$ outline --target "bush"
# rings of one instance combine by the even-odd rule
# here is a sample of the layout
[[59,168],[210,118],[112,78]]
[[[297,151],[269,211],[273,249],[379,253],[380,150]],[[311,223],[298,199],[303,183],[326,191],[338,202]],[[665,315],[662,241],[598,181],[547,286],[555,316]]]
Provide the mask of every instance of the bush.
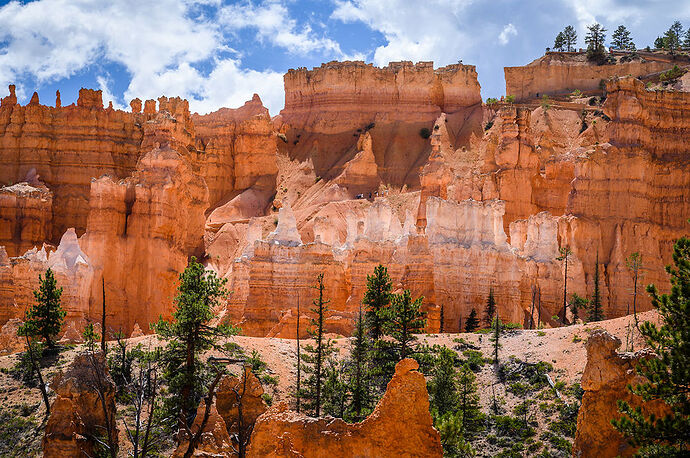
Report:
[[506,102],[511,104],[515,103],[516,99],[517,98],[513,95],[507,95],[505,99]]
[[427,128],[425,127],[420,129],[419,134],[423,139],[428,139],[431,135],[431,131]]
[[466,358],[465,361],[470,369],[474,372],[479,372],[487,360],[483,357],[483,353],[481,351],[473,350],[465,350],[462,355]]
[[659,79],[662,82],[668,82],[676,79],[686,73],[686,70],[681,68],[674,64],[674,67],[660,74]]
[[261,397],[266,404],[266,405],[271,406],[273,402],[273,398],[271,394],[267,393],[263,393],[261,396]]
[[270,385],[277,386],[278,384],[278,378],[279,377],[268,374],[266,374],[261,377],[261,382],[266,385]]
[[508,416],[495,415],[491,417],[496,426],[496,430],[499,436],[505,436],[525,439],[535,435],[535,429],[528,425],[520,418]]

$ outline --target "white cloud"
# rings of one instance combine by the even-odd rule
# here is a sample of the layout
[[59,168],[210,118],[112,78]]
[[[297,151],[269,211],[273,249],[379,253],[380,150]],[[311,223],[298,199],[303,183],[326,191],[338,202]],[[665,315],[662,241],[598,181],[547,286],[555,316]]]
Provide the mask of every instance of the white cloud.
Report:
[[117,97],[110,91],[109,87],[110,81],[106,77],[102,76],[98,76],[97,81],[99,88],[102,92],[102,99],[104,104],[107,108],[108,103],[112,101],[114,109],[125,110],[129,108],[119,103]]
[[336,1],[336,7],[330,18],[347,23],[359,21],[364,23],[372,29],[381,32],[386,40],[386,44],[378,47],[374,52],[373,60],[376,65],[383,66],[391,61],[402,60],[424,61],[433,60],[438,66],[456,62],[463,56],[477,38],[469,36],[462,27],[464,10],[473,1],[441,0],[432,0],[422,5],[404,0],[353,0],[351,1]]
[[518,32],[516,27],[511,23],[510,23],[505,26],[501,32],[498,37],[499,43],[502,45],[507,45],[510,40],[511,36],[517,36]]
[[[237,106],[259,91],[274,115],[282,106],[282,75],[269,70],[262,72],[242,68],[239,60],[218,57],[221,53],[238,55],[227,45],[217,18],[194,13],[199,6],[216,4],[215,0],[188,1],[160,0],[156,2],[95,0],[39,0],[25,4],[14,1],[0,8],[0,79],[0,87],[17,81],[20,100],[24,94],[21,81],[27,78],[34,79],[40,85],[72,76],[94,65],[98,84],[103,93],[104,102],[123,100],[110,92],[110,80],[99,73],[99,67],[112,63],[120,64],[129,74],[131,81],[124,95],[125,102],[135,97],[156,98],[161,95],[189,97],[191,110],[206,112],[225,106]],[[337,43],[314,39],[309,28],[297,31],[295,21],[282,17],[290,25],[289,30],[276,38],[281,46],[304,50],[320,47],[337,47]],[[258,20],[265,32],[281,28],[278,14],[283,11],[279,5],[272,6]],[[203,75],[199,68],[207,68]]]
[[340,45],[329,38],[316,36],[308,24],[299,29],[296,19],[291,18],[286,6],[280,3],[270,2],[260,6],[255,6],[250,3],[236,4],[223,7],[219,16],[220,22],[232,30],[238,30],[246,28],[256,28],[258,36],[262,41],[267,41],[292,53],[310,53],[318,50],[324,53],[334,53],[341,56]]

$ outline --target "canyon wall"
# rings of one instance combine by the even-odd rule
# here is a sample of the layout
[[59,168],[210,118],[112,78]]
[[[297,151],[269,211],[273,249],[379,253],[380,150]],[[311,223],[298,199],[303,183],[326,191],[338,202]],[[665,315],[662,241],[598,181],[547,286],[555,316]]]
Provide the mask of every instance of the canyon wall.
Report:
[[286,107],[272,120],[257,95],[238,109],[223,109],[207,115],[190,114],[187,102],[177,97],[131,102],[132,113],[103,108],[98,91],[83,90],[77,105],[44,107],[35,98],[28,106],[18,106],[13,94],[2,99],[0,149],[0,242],[0,325],[21,315],[30,302],[40,273],[55,265],[69,319],[69,335],[76,335],[87,318],[98,321],[104,282],[110,327],[129,333],[171,313],[176,279],[192,254],[225,279],[232,294],[218,312],[218,319],[233,322],[249,335],[294,337],[298,318],[305,336],[316,276],[323,271],[330,305],[326,330],[348,336],[365,290],[366,278],[379,263],[388,267],[395,293],[409,288],[414,297],[423,296],[429,331],[438,331],[443,306],[445,331],[458,331],[473,307],[480,312],[492,287],[502,318],[527,326],[540,320],[551,327],[573,319],[569,312],[563,317],[563,262],[556,259],[560,248],[569,247],[568,294],[592,295],[594,271],[598,268],[605,317],[615,317],[631,312],[632,278],[625,260],[633,251],[641,252],[644,265],[637,298],[638,312],[651,306],[641,284],[667,284],[663,266],[669,263],[673,240],[687,232],[690,203],[687,147],[689,92],[651,91],[633,77],[609,80],[605,105],[555,101],[549,106],[501,104],[482,106],[474,67],[457,65],[436,69],[429,63],[394,63],[380,69],[360,62],[328,63],[312,70],[292,70],[285,75]]
[[666,59],[658,61],[654,60],[636,59],[628,62],[600,65],[588,62],[585,53],[567,53],[551,52],[525,66],[513,67],[505,67],[506,94],[515,96],[517,101],[522,101],[547,95],[557,95],[568,94],[576,90],[584,92],[594,91],[601,92],[603,88],[601,82],[611,77],[629,75],[636,77],[665,70],[674,65]]
[[418,174],[429,153],[428,141],[420,132],[423,128],[428,130],[441,112],[448,113],[456,142],[467,142],[471,134],[481,132],[481,96],[475,67],[460,64],[434,69],[432,62],[393,62],[382,69],[360,62],[331,62],[310,70],[302,68],[288,71],[285,77],[285,107],[280,114],[281,130],[287,138],[283,148],[291,158],[312,161],[317,176],[330,179],[341,173],[343,165],[357,154],[355,146],[362,131],[370,133],[380,181],[398,186],[419,187]]

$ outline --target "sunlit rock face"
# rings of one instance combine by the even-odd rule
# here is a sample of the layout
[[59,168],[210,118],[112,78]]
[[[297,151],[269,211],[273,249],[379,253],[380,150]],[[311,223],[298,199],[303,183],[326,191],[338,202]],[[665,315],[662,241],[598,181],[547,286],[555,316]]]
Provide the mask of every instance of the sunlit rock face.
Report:
[[583,92],[592,91],[602,92],[601,81],[611,77],[631,75],[637,77],[665,70],[672,67],[674,63],[666,59],[655,61],[653,56],[648,61],[644,58],[626,62],[619,62],[614,65],[600,65],[587,61],[585,53],[574,54],[570,53],[550,53],[525,66],[515,67],[505,67],[506,95],[513,95],[520,101],[545,95],[568,94],[578,89]]
[[[568,294],[592,295],[596,268],[606,317],[628,314],[633,281],[625,260],[634,250],[642,253],[644,282],[664,285],[673,240],[688,232],[690,176],[684,139],[688,133],[688,92],[650,91],[634,77],[609,80],[605,105],[592,107],[585,101],[553,101],[552,107],[529,104],[482,105],[475,68],[459,64],[435,69],[431,63],[402,62],[379,68],[359,62],[332,62],[310,70],[301,68],[285,74],[286,106],[274,119],[256,96],[238,109],[222,109],[206,115],[190,114],[187,101],[176,97],[131,101],[132,113],[103,108],[99,91],[83,90],[77,105],[47,107],[34,98],[28,106],[17,105],[14,94],[3,98],[0,110],[0,241],[5,247],[0,258],[0,326],[21,315],[66,230],[74,228],[68,239],[80,247],[83,261],[60,273],[72,336],[87,319],[99,321],[105,284],[108,326],[124,332],[149,332],[149,323],[172,312],[176,280],[192,255],[226,280],[230,295],[217,312],[218,320],[239,325],[248,335],[294,337],[298,329],[306,337],[316,276],[324,272],[325,293],[330,302],[325,329],[348,336],[365,291],[367,277],[379,263],[387,267],[396,293],[408,288],[414,297],[422,296],[428,331],[438,331],[443,307],[444,331],[458,331],[473,308],[481,311],[492,288],[503,319],[527,325],[538,318],[555,327],[562,318],[564,262],[556,259],[562,247],[573,250],[568,262]],[[577,73],[598,81],[599,67],[577,64]],[[548,79],[529,83],[541,91],[566,83]],[[638,311],[651,308],[648,297],[640,291],[636,301]],[[629,68],[615,63],[610,70],[617,74]],[[650,70],[637,62],[639,72]]]
[[327,418],[313,418],[288,410],[285,402],[275,405],[257,419],[247,456],[252,457],[270,457],[291,456],[312,457],[345,456],[386,456],[441,457],[443,453],[439,433],[433,428],[424,376],[418,370],[418,365],[414,360],[406,359],[398,363],[384,395],[370,416],[358,424],[347,424],[340,419]]

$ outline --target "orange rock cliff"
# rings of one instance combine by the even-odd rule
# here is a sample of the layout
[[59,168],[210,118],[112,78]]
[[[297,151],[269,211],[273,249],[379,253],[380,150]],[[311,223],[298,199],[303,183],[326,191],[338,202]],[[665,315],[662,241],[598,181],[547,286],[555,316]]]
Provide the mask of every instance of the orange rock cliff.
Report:
[[[410,289],[415,297],[423,295],[429,331],[439,331],[442,306],[445,331],[457,331],[473,308],[480,310],[493,287],[502,318],[525,325],[538,318],[552,326],[562,319],[563,263],[557,260],[559,247],[574,250],[568,266],[568,291],[586,295],[592,292],[594,271],[599,268],[606,317],[628,314],[632,281],[624,260],[633,250],[643,253],[645,282],[665,283],[664,265],[670,262],[672,240],[687,232],[690,201],[687,146],[689,92],[651,91],[634,76],[656,72],[668,63],[653,61],[617,62],[600,68],[548,55],[533,65],[506,71],[507,90],[521,99],[540,94],[592,89],[586,81],[605,80],[605,103],[590,105],[587,98],[554,99],[549,106],[530,103],[482,105],[475,67],[460,64],[434,69],[431,63],[398,62],[381,69],[361,62],[330,62],[317,68],[290,70],[285,76],[285,108],[273,119],[257,96],[238,109],[221,109],[206,115],[190,114],[186,100],[164,97],[149,101],[132,100],[130,113],[103,107],[101,92],[82,89],[76,105],[41,106],[37,96],[27,106],[18,106],[13,86],[0,105],[0,299],[0,326],[23,314],[42,271],[51,266],[64,291],[69,336],[82,329],[87,319],[99,321],[102,284],[105,288],[109,331],[145,330],[159,315],[170,316],[177,276],[193,254],[225,279],[232,294],[217,314],[219,319],[239,324],[246,335],[295,337],[298,304],[307,311],[315,293],[311,287],[317,274],[325,271],[326,292],[331,301],[326,330],[348,336],[365,289],[366,277],[380,263],[388,267],[395,290]],[[640,311],[650,308],[647,298],[637,299]],[[308,316],[302,315],[300,329],[306,334]],[[536,292],[542,307],[531,306]]]

